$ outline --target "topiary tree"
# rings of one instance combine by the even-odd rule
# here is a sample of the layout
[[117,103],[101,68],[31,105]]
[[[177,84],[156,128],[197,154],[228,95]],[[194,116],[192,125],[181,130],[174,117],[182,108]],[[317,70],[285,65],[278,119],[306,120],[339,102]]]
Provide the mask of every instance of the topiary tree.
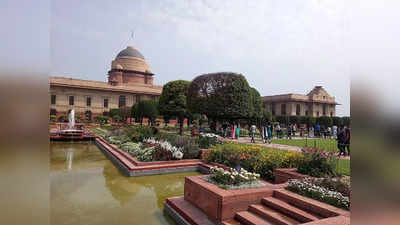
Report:
[[227,121],[231,123],[237,122],[240,119],[248,119],[251,115],[251,90],[245,77],[240,74],[229,72],[221,72],[219,73],[213,73],[201,75],[197,77],[191,82],[188,93],[187,100],[189,110],[193,113],[197,113],[206,115],[209,121],[210,127],[213,128],[214,121]]
[[289,115],[289,120],[290,124],[299,124],[299,117],[294,115],[290,116]]
[[250,88],[250,96],[251,100],[250,109],[251,111],[249,117],[248,124],[250,127],[253,123],[254,124],[259,128],[261,127],[263,120],[263,107],[261,95],[259,93],[255,88]]
[[188,114],[187,103],[187,97],[188,89],[190,85],[190,81],[180,80],[179,80],[169,82],[165,85],[163,87],[162,93],[159,99],[159,110],[161,114],[170,118],[173,117],[177,117],[179,125],[179,134],[183,136],[183,125],[185,116]]
[[140,121],[141,126],[143,122],[143,118],[148,118],[148,125],[152,125],[159,114],[158,109],[158,104],[156,101],[150,100],[143,100],[138,103],[132,106],[131,113],[132,117],[134,117],[136,121]]

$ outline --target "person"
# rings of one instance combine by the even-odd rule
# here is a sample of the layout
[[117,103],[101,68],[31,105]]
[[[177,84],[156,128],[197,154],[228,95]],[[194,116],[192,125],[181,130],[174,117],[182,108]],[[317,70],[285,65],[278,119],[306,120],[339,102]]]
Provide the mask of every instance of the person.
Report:
[[270,145],[272,141],[271,142],[272,138],[272,125],[269,123],[267,126],[267,133],[266,131],[267,135],[267,140]]
[[296,124],[293,124],[292,132],[292,136],[295,137],[296,136],[297,126]]
[[239,139],[240,135],[240,125],[238,124],[236,128],[236,137],[234,138]]
[[315,127],[315,136],[320,137],[321,136],[320,131],[321,128],[319,124],[316,124]]
[[291,139],[292,131],[292,126],[290,123],[289,126],[287,128],[287,138],[290,139]]
[[[345,148],[347,148],[347,155],[350,156],[350,128],[346,127],[345,130]],[[346,153],[345,154],[346,156]]]
[[251,138],[251,142],[254,143],[255,143],[255,139],[254,139],[256,131],[256,127],[253,123],[253,126],[252,124],[250,128]]
[[276,127],[277,134],[278,138],[281,138],[281,128],[279,122]]
[[340,127],[338,130],[337,140],[339,152],[339,156],[344,155],[345,155],[345,144],[346,138],[345,131],[343,127]]
[[333,128],[333,138],[335,138],[336,140],[337,136],[337,131],[338,127],[335,125],[331,128]]
[[222,127],[223,131],[223,136],[224,138],[227,137],[228,125],[227,123],[223,123]]
[[311,126],[309,129],[308,136],[311,138],[315,137],[314,136],[314,128]]
[[327,132],[328,137],[331,138],[332,136],[332,131],[331,127],[328,127]]

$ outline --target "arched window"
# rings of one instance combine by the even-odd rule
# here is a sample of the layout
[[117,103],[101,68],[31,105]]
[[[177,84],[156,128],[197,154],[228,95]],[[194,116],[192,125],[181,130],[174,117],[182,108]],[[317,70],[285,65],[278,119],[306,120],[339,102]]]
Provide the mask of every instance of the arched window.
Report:
[[87,121],[91,121],[92,119],[92,112],[89,110],[85,112],[85,116]]

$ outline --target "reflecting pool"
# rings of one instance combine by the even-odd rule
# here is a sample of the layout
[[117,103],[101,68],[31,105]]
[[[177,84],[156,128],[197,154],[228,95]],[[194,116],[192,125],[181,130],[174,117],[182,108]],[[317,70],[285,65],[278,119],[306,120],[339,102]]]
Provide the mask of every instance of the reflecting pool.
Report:
[[131,224],[144,225],[175,224],[169,217],[163,214],[163,205],[167,197],[182,196],[184,188],[184,176],[200,175],[196,172],[137,177],[125,177],[119,171],[103,154],[93,143],[87,142],[74,143],[54,142],[50,145],[51,172],[50,177],[51,208],[50,221],[53,225],[125,225]]

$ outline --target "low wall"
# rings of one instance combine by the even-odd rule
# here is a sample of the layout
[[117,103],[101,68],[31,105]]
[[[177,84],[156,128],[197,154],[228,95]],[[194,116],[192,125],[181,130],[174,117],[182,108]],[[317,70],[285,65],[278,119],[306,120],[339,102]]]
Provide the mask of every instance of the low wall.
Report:
[[129,176],[140,176],[173,173],[185,172],[198,171],[202,173],[208,173],[210,166],[206,164],[201,160],[197,159],[177,160],[165,161],[143,162],[138,160],[116,146],[108,143],[101,137],[96,137],[95,143],[110,160],[117,166],[124,175]]
[[297,168],[280,168],[274,170],[275,184],[280,184],[285,183],[290,179],[303,179],[310,176],[302,174],[301,174],[297,172]]
[[184,199],[200,209],[209,219],[218,224],[224,220],[232,219],[236,212],[247,210],[249,205],[260,203],[262,198],[272,196],[273,192],[272,188],[266,187],[254,188],[238,190],[226,190],[219,188],[219,187],[204,180],[204,176],[197,176],[185,177],[184,195]]

